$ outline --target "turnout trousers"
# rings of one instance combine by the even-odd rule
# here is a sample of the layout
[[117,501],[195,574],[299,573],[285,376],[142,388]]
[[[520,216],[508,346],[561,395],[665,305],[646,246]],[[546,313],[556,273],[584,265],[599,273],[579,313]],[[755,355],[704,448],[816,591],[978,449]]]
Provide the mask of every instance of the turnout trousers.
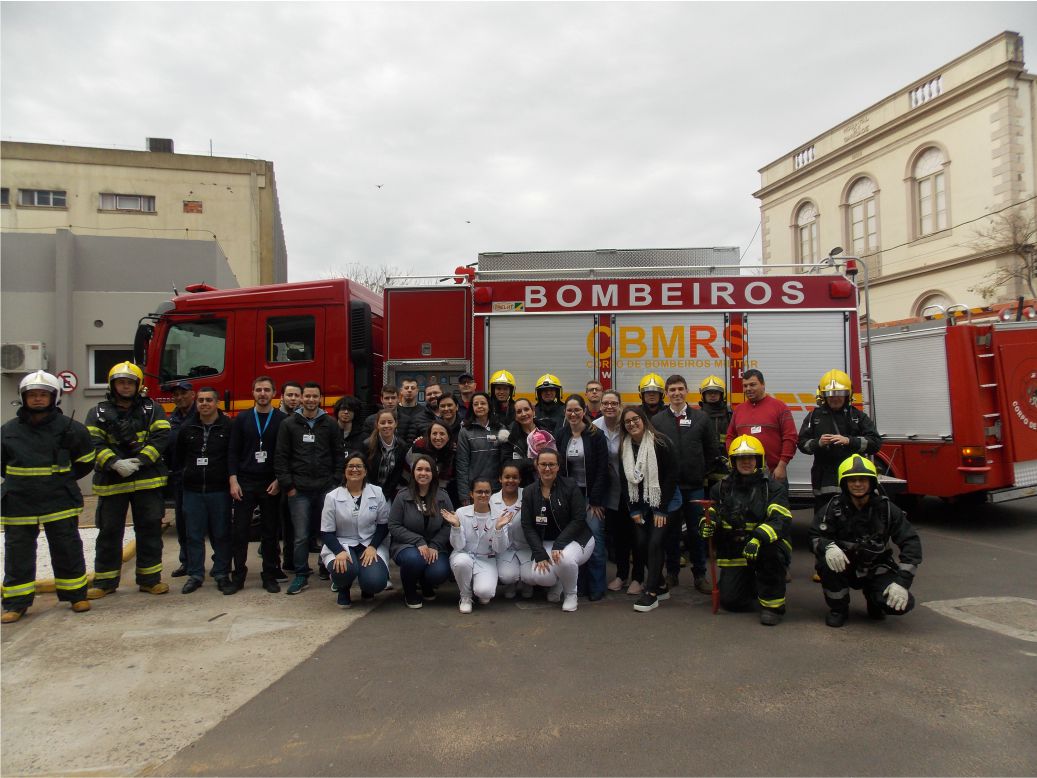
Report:
[[[5,554],[2,593],[4,610],[18,610],[30,607],[34,601],[36,573],[37,547],[40,524],[9,524],[4,527]],[[83,547],[78,528],[78,516],[44,522],[42,526],[46,535],[53,567],[56,592],[59,601],[76,602],[86,599],[87,580]]]
[[720,567],[719,591],[721,607],[728,611],[744,611],[754,609],[757,603],[763,608],[785,614],[786,575],[791,555],[785,540],[780,540],[761,547],[754,563],[743,557],[717,560]]
[[897,573],[887,568],[882,568],[873,573],[859,577],[851,566],[841,573],[833,572],[822,560],[816,567],[820,575],[824,599],[830,610],[845,613],[849,610],[851,588],[861,590],[865,598],[869,612],[880,611],[888,615],[899,616],[911,611],[915,604],[915,597],[909,593],[907,606],[904,611],[895,611],[886,605],[883,593],[890,584],[897,582]]
[[96,525],[99,531],[96,543],[94,587],[111,591],[117,589],[120,582],[125,524],[127,510],[131,509],[137,548],[135,578],[138,586],[150,586],[161,582],[163,544],[161,534],[161,523],[164,512],[163,488],[149,489],[100,497],[96,514]]

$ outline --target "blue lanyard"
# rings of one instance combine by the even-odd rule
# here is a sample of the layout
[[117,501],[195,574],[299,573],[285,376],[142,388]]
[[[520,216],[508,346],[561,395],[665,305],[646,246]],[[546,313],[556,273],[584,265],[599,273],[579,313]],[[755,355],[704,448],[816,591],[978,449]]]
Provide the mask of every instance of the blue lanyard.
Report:
[[266,414],[266,421],[261,429],[260,426],[258,416],[258,412],[254,407],[253,411],[256,425],[259,436],[259,449],[263,450],[263,436],[270,423],[273,414],[272,410]]

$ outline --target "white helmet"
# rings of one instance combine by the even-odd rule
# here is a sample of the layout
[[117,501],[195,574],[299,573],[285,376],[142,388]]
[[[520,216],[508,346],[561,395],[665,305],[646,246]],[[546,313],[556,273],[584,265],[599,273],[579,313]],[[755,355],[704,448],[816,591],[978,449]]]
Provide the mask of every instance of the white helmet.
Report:
[[29,390],[34,389],[41,389],[49,391],[54,395],[54,406],[60,404],[61,394],[61,382],[53,375],[42,370],[39,370],[28,375],[20,381],[19,392],[24,405],[24,393]]

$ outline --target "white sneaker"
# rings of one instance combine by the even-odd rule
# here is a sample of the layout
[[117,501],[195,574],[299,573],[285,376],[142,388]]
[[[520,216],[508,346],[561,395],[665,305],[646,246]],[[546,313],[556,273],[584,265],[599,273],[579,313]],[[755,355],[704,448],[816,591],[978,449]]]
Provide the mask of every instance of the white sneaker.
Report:
[[533,585],[522,582],[520,582],[518,586],[520,594],[523,599],[531,599],[534,595],[534,589]]
[[485,606],[490,604],[491,600],[491,598],[479,598],[478,602],[479,600],[480,605]]
[[516,585],[513,583],[504,585],[503,590],[503,595],[506,599],[510,600],[516,598]]
[[556,603],[561,600],[562,590],[562,584],[559,582],[549,588],[546,597],[548,602]]
[[578,607],[578,598],[576,594],[565,595],[562,607],[562,612],[575,612]]
[[465,614],[471,614],[473,610],[472,601],[469,599],[461,599],[459,603],[459,609],[460,613]]
[[627,589],[627,594],[633,596],[637,596],[643,593],[643,586],[640,582],[636,581],[632,581]]

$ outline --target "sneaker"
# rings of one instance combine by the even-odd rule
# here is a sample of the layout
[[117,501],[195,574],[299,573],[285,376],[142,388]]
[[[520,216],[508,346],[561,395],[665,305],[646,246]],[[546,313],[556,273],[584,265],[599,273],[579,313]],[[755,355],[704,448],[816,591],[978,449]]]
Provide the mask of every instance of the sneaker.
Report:
[[337,605],[342,608],[347,609],[353,607],[348,589],[337,592]]
[[825,622],[828,627],[839,628],[843,626],[847,620],[847,612],[843,611],[832,610],[825,616]]
[[28,609],[26,607],[21,609],[16,609],[4,610],[2,616],[0,616],[0,623],[13,623],[21,619]]
[[648,612],[658,607],[658,597],[646,592],[645,592],[636,600],[633,606],[634,610],[640,612]]
[[491,598],[478,598],[478,601],[480,605],[485,606],[489,605],[491,601]]
[[467,598],[462,598],[459,603],[459,609],[460,613],[465,614],[471,614],[473,610],[472,600]]
[[140,592],[156,595],[166,594],[169,590],[169,585],[161,581],[152,585],[143,585],[138,587]]
[[548,602],[556,603],[561,600],[562,590],[562,584],[559,582],[549,588],[546,597]]
[[263,586],[265,590],[269,593],[279,593],[281,589],[277,581],[272,579],[264,582]]
[[578,607],[578,598],[576,594],[566,594],[562,606],[562,612],[575,612]]
[[760,612],[760,624],[767,626],[774,626],[778,624],[782,621],[783,615],[773,610],[765,609]]
[[338,592],[339,590],[339,586],[337,582],[333,581],[332,582],[330,586],[330,590],[333,592]]
[[87,599],[91,600],[100,599],[115,591],[109,589],[96,587],[92,587],[87,589]]
[[670,591],[668,586],[660,586],[657,591],[655,597],[656,595],[657,600],[662,601],[668,600],[671,596]]
[[665,575],[665,581],[668,588],[676,588],[679,584],[679,579],[677,574],[671,574],[673,573]]
[[384,590],[385,591],[392,591],[394,588],[392,581],[388,581]]
[[82,600],[71,603],[71,610],[76,613],[88,612],[92,608],[88,600]]
[[531,599],[534,595],[534,588],[531,584],[520,582],[518,588],[520,595],[523,599]]
[[287,573],[281,568],[278,568],[273,571],[273,576],[276,581],[287,581],[288,577]]
[[516,588],[516,584],[513,583],[504,585],[503,590],[503,594],[504,598],[510,600],[515,599],[517,593]]
[[640,582],[635,580],[630,583],[627,589],[627,595],[633,596],[637,596],[643,593],[643,584]]
[[287,595],[296,595],[308,588],[308,577],[296,575],[293,579],[287,590]]
[[706,576],[699,576],[694,578],[694,588],[699,592],[705,594],[712,594],[712,584]]
[[431,602],[436,600],[436,593],[434,589],[422,589],[422,600]]
[[617,592],[622,590],[623,588],[627,586],[627,582],[620,578],[616,576],[607,586],[608,590]]
[[423,607],[423,600],[419,597],[415,597],[414,599],[410,599],[405,597],[404,601],[407,608],[415,609],[419,609]]
[[326,581],[330,580],[330,574],[326,567],[322,564],[320,564],[318,570],[318,576],[320,580]]

